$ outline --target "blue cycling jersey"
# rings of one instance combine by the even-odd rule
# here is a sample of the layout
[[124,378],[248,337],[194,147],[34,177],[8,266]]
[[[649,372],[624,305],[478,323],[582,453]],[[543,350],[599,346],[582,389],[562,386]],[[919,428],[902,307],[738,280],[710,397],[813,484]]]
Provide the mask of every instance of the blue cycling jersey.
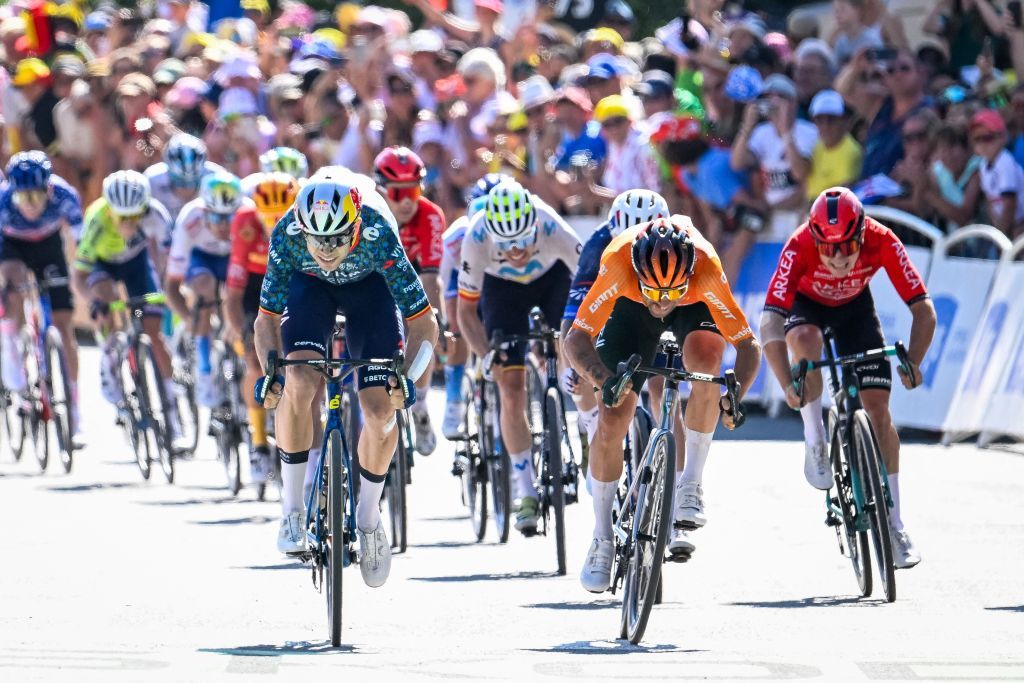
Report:
[[52,174],[49,181],[49,199],[45,209],[37,219],[31,220],[24,217],[14,202],[14,191],[9,185],[0,190],[0,226],[3,236],[25,241],[38,242],[59,231],[65,222],[76,237],[80,234],[83,223],[83,209],[78,192],[62,178]]
[[601,257],[605,249],[613,240],[609,223],[605,222],[593,232],[583,247],[579,260],[577,270],[572,282],[563,315],[563,320],[573,321],[576,317],[578,309],[598,276]]
[[281,314],[286,306],[292,274],[301,273],[338,285],[360,281],[376,271],[382,275],[399,309],[405,318],[413,318],[429,310],[429,303],[422,285],[401,244],[397,232],[379,212],[364,204],[361,209],[362,222],[356,244],[337,269],[331,272],[324,272],[317,264],[307,249],[305,238],[295,222],[294,210],[289,210],[275,227],[270,240],[267,269],[262,288],[260,304],[261,309],[271,314]]

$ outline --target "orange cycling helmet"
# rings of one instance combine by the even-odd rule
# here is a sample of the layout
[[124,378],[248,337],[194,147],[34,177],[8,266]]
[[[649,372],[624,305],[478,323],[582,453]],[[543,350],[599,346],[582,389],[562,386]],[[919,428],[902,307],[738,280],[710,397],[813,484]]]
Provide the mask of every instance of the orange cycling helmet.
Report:
[[632,264],[641,284],[651,289],[666,290],[679,289],[685,286],[694,271],[696,260],[696,248],[686,228],[693,227],[688,218],[677,215],[669,218],[659,218],[639,228],[632,245]]
[[257,183],[253,191],[253,199],[256,205],[257,212],[263,216],[272,217],[277,221],[292,206],[299,191],[299,185],[296,179],[289,174],[281,172],[264,173],[262,180]]

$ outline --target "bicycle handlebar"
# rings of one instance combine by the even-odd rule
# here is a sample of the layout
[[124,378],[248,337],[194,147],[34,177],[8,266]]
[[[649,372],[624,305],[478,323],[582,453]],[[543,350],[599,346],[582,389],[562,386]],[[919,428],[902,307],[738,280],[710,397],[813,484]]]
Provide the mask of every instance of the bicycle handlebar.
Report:
[[279,369],[289,366],[307,366],[315,370],[325,378],[328,382],[341,380],[360,368],[371,366],[383,366],[398,378],[398,383],[406,399],[409,399],[403,367],[405,359],[403,351],[396,351],[395,356],[389,359],[381,358],[359,359],[332,358],[292,359],[282,359],[276,350],[268,351],[265,375],[268,381],[273,381]]
[[808,372],[827,367],[839,367],[848,368],[862,362],[885,359],[893,356],[897,358],[899,369],[905,374],[912,377],[911,373],[909,356],[902,341],[898,341],[893,345],[831,359],[826,358],[816,361],[803,359],[791,368],[791,375],[795,391],[802,402],[805,378]]
[[148,293],[144,295],[115,300],[107,303],[109,310],[113,312],[118,312],[141,307],[145,305],[156,305],[166,303],[166,295],[162,293]]

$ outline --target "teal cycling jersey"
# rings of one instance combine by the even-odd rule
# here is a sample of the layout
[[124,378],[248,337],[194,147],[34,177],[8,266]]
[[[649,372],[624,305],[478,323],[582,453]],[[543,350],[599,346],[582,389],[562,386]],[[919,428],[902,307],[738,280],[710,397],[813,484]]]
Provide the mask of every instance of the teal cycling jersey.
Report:
[[418,317],[430,309],[425,291],[400,242],[397,231],[379,212],[364,204],[361,210],[361,225],[353,247],[335,271],[323,272],[308,251],[305,238],[295,220],[294,210],[289,210],[276,225],[270,239],[267,269],[261,292],[260,309],[278,316],[285,311],[292,275],[300,273],[337,285],[343,285],[361,280],[376,272],[383,276],[399,310],[406,319]]

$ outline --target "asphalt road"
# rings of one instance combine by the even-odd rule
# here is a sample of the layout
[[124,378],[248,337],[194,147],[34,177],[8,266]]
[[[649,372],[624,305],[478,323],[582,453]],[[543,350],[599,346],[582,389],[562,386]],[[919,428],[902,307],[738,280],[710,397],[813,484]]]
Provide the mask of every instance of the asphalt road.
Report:
[[[704,481],[709,525],[697,534],[698,548],[691,563],[666,567],[665,603],[655,608],[642,647],[617,642],[618,600],[584,592],[576,579],[593,524],[589,496],[568,510],[569,576],[556,577],[554,539],[513,537],[506,547],[494,543],[493,526],[485,543],[475,543],[450,470],[450,445],[416,463],[410,495],[410,549],[394,560],[390,581],[381,589],[367,589],[355,568],[345,571],[344,647],[327,647],[325,599],[312,588],[308,569],[275,553],[278,504],[256,502],[251,488],[232,499],[208,444],[195,461],[182,463],[175,486],[164,485],[158,471],[144,484],[90,372],[83,379],[88,442],[71,475],[38,473],[30,457],[15,465],[4,443],[0,451],[0,681],[56,680],[85,681],[289,679],[329,672],[385,680],[683,679],[974,680],[1024,679],[1024,457],[1014,452],[917,444],[906,447],[902,478],[905,520],[925,559],[916,569],[897,572],[898,602],[858,598],[850,565],[837,552],[834,533],[823,525],[822,496],[803,481],[801,444],[790,441],[721,441],[714,446]],[[795,422],[760,422],[750,433],[793,435]],[[435,392],[430,404],[439,420],[442,396]],[[86,350],[83,368],[96,368],[94,352]]]

